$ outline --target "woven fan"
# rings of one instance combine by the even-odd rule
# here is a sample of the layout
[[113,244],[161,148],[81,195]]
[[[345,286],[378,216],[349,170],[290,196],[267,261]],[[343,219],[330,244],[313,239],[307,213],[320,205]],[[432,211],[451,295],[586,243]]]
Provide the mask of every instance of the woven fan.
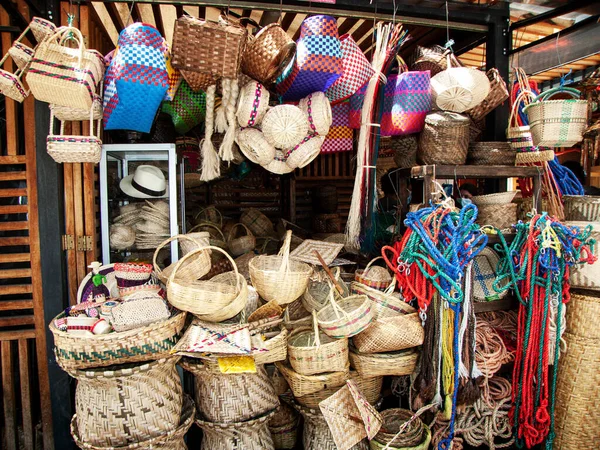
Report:
[[175,348],[175,352],[194,353],[209,353],[213,355],[248,355],[252,353],[252,348],[248,324],[242,325],[236,324],[232,325],[207,322],[195,319]]
[[291,252],[290,258],[299,261],[315,265],[321,265],[318,259],[315,255],[315,250],[319,252],[327,265],[331,264],[335,259],[344,246],[343,244],[307,239],[302,242],[298,247]]

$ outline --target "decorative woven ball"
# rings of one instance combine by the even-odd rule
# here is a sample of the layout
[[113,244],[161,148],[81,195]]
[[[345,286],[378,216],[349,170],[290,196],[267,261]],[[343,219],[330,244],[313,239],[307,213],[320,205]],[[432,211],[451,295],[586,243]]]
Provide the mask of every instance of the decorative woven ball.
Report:
[[265,114],[269,108],[270,93],[261,83],[255,81],[251,81],[244,86],[240,91],[238,108],[236,113],[238,122],[241,127],[254,127],[260,124]]
[[292,105],[279,105],[270,109],[265,115],[262,124],[262,129],[265,137],[268,142],[275,147],[284,150],[292,149],[296,145],[308,134],[309,126],[308,119],[299,107]]
[[263,132],[254,128],[245,128],[237,132],[236,136],[236,140],[243,154],[252,162],[256,164],[263,165],[270,163],[274,158],[276,150],[265,138]]
[[307,118],[311,132],[323,136],[327,135],[332,124],[332,112],[329,100],[323,92],[315,92],[300,100],[299,105],[300,109],[304,112]]
[[136,236],[136,232],[134,227],[128,225],[120,224],[113,224],[110,228],[110,238],[109,236],[110,247],[117,250],[124,250],[129,248],[134,245]]
[[285,155],[287,164],[290,167],[294,169],[299,168],[303,168],[309,164],[319,155],[321,147],[325,139],[325,136],[312,134],[307,136],[298,144],[293,148],[287,151]]

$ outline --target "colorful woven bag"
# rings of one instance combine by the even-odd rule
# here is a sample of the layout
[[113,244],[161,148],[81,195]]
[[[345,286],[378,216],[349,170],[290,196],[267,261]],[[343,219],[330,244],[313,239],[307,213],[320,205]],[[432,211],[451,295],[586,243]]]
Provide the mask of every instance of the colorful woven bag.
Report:
[[332,125],[321,148],[321,153],[330,153],[348,151],[353,151],[353,130],[349,125],[350,103],[347,101],[331,106],[332,116]]
[[121,129],[149,133],[158,109],[169,88],[169,75],[167,70],[166,57],[168,49],[166,42],[156,28],[146,24],[134,23],[123,30],[120,35],[115,53],[106,73],[104,100],[104,124],[106,130]]
[[365,95],[368,84],[369,83],[365,83],[355,94],[350,97],[349,104],[349,127],[353,129],[359,129],[361,124],[361,113]]
[[411,71],[389,76],[385,87],[383,111],[381,122],[381,136],[404,135],[418,133],[423,130],[426,115],[431,109],[431,92],[429,71],[420,72]]
[[196,126],[204,121],[206,110],[206,93],[202,91],[194,92],[184,80],[180,86],[171,102],[163,102],[162,111],[168,114],[172,117],[176,132],[183,135]]
[[168,101],[172,101],[183,79],[181,72],[177,69],[172,66],[171,62],[172,58],[172,55],[169,51],[166,58],[166,65],[169,81],[169,88],[165,96],[164,100]]
[[358,91],[362,86],[366,84],[373,75],[374,71],[371,65],[360,48],[349,33],[340,37],[342,57],[343,74],[326,92],[326,94],[332,104],[338,103],[347,99]]
[[300,36],[297,42],[296,60],[289,76],[277,86],[277,91],[283,96],[285,101],[297,101],[313,92],[320,91],[324,92],[340,78],[343,72],[342,55],[336,19],[330,16],[322,15],[314,15],[306,18],[302,23],[300,29]]

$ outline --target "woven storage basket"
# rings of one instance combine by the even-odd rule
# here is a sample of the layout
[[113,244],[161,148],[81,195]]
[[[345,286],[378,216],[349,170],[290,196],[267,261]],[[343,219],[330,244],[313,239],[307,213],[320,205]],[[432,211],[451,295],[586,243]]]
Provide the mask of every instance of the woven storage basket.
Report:
[[158,359],[168,356],[181,336],[186,317],[186,313],[176,313],[170,318],[164,321],[120,333],[115,332],[103,335],[96,335],[92,337],[78,336],[59,330],[55,324],[55,320],[65,316],[61,313],[48,325],[54,336],[55,354],[57,363],[66,371],[145,361]]
[[[587,100],[579,100],[581,94],[577,89],[559,87],[544,92],[537,96],[535,100],[524,108],[523,112],[527,114],[533,142],[535,146],[556,147],[571,147],[583,139],[583,134],[588,122],[588,105]],[[568,94],[574,98],[567,100],[549,100],[553,95],[561,93]]]
[[340,214],[336,213],[332,214],[317,214],[313,217],[312,224],[313,231],[317,233],[341,233],[341,221]]
[[281,26],[279,23],[272,23],[259,30],[257,34],[253,37],[249,37],[248,42],[242,60],[241,66],[242,72],[261,83],[272,86],[287,66],[291,63],[295,56],[296,44]]
[[246,421],[235,423],[226,424],[218,423],[197,419],[196,424],[203,430],[203,436],[200,450],[274,450],[274,444],[268,426],[268,421],[274,411],[266,415]]
[[482,205],[478,206],[479,211],[477,220],[476,221],[480,226],[491,225],[501,230],[510,229],[517,220],[517,203],[507,203],[505,204],[498,204]]
[[419,314],[415,313],[382,318],[379,319],[373,323],[366,330],[354,337],[353,343],[358,351],[362,353],[379,353],[396,351],[416,347],[422,344],[424,339],[424,331]]
[[[308,312],[318,311],[327,306],[330,292],[334,288],[329,281],[323,277],[327,276],[324,272],[320,272],[315,279],[311,279],[307,288],[302,297],[302,304]],[[344,282],[340,280],[340,271],[339,267],[334,267],[332,271],[338,282],[344,291],[342,295],[346,298],[349,294],[348,287]]]
[[[580,288],[592,290],[600,290],[600,264],[597,260],[594,264],[580,264],[570,267],[570,283],[572,288]],[[568,221],[564,223],[569,226],[576,226],[583,230],[589,225],[591,228],[591,237],[596,240],[596,244],[594,247],[594,255],[600,259],[600,245],[598,244],[600,241],[600,224],[598,221],[594,222],[588,222]]]
[[556,397],[556,438],[553,449],[571,450],[595,447],[591,443],[600,441],[600,429],[596,426],[600,418],[600,411],[597,407],[600,397],[598,386],[600,382],[598,367],[600,363],[600,333],[596,324],[600,311],[600,298],[582,290],[581,294],[572,294],[571,300],[567,308],[566,319],[568,327],[562,338],[566,341],[566,352],[562,353],[559,363]]
[[499,165],[514,166],[516,159],[516,151],[512,148],[508,142],[501,141],[499,142],[473,142],[469,145],[467,159],[467,164],[480,165]]
[[279,150],[276,150],[275,155],[271,161],[263,166],[263,168],[272,173],[280,175],[287,174],[293,172],[295,169],[291,167],[287,164],[287,160],[283,152]]
[[281,425],[273,426],[269,423],[269,428],[273,441],[275,449],[295,449],[298,439],[298,432],[300,428],[300,422],[299,417],[288,423],[285,423]]
[[[27,82],[33,94],[37,100],[88,111],[92,108],[93,97],[97,87],[104,75],[104,62],[98,53],[86,49],[83,36],[77,28],[71,27],[61,27],[52,35],[38,45],[27,74]],[[74,40],[79,48],[71,48],[64,45],[67,40]]]
[[[256,243],[256,239],[250,230],[243,223],[238,223],[233,226],[230,230],[228,238],[228,245],[229,251],[234,257],[238,257],[255,249]],[[235,231],[238,227],[242,227],[245,230],[246,234],[241,236],[236,237]]]
[[[196,252],[195,256],[187,260],[185,264],[179,268],[177,275],[178,280],[188,280],[193,281],[207,274],[211,268],[210,251],[206,250],[201,252]],[[164,269],[160,268],[157,260],[161,249],[174,240],[182,241],[188,241],[192,246],[186,254],[198,248],[202,248],[207,246],[209,242],[200,242],[195,240],[192,236],[186,235],[177,235],[162,242],[156,249],[154,253],[153,260],[154,273],[162,283],[166,284],[176,264],[177,263],[173,263]]]
[[562,199],[564,203],[564,208],[566,220],[575,221],[598,222],[600,221],[600,196],[568,196],[564,195]]
[[355,280],[363,285],[380,290],[384,290],[388,288],[392,282],[392,276],[387,269],[387,268],[379,266],[372,266],[373,263],[378,260],[383,259],[382,257],[376,257],[368,263],[364,270],[360,269],[355,271]]
[[270,144],[266,140],[262,131],[252,128],[246,128],[239,130],[236,134],[236,141],[242,153],[253,163],[261,165],[268,165],[274,158],[276,154],[276,149]]
[[352,348],[349,354],[349,358],[351,365],[361,376],[368,377],[392,375],[398,376],[403,375],[410,375],[414,370],[420,353],[412,349],[386,353],[368,354],[361,353]]
[[293,331],[288,340],[288,358],[293,369],[300,374],[305,375],[312,375],[327,372],[343,371],[347,365],[348,359],[348,341],[346,337],[339,339],[334,339],[319,331],[317,323],[316,312],[313,310],[313,329],[308,328],[299,328]]
[[473,203],[477,206],[496,205],[501,205],[509,203],[513,200],[516,195],[518,191],[509,191],[505,192],[501,192],[492,194],[473,196],[471,199]]
[[428,426],[422,422],[420,418],[417,418],[404,428],[404,431],[398,435],[400,428],[414,415],[411,411],[398,408],[394,408],[380,412],[383,419],[383,425],[375,437],[370,443],[371,450],[381,450],[385,449],[394,450],[427,450],[431,441],[431,432]]
[[69,135],[64,135],[64,122],[60,121],[60,130],[58,135],[54,135],[54,117],[52,111],[50,117],[50,129],[46,141],[47,152],[53,159],[56,163],[80,163],[87,162],[96,164],[101,160],[102,144],[100,137],[101,120],[97,121],[96,137],[94,134],[93,113],[93,109],[88,112],[90,121],[89,126],[89,136]]
[[274,337],[266,338],[259,334],[253,336],[253,344],[256,340],[265,351],[257,351],[253,352],[255,364],[260,364],[262,365],[285,360],[287,357],[287,342],[289,334],[288,330],[284,327],[281,327],[277,334]]
[[260,83],[256,81],[251,81],[240,89],[237,112],[236,113],[237,120],[240,127],[252,127],[260,125],[263,118],[269,107],[269,103],[270,95],[268,90]]
[[71,421],[71,434],[77,446],[82,449],[91,450],[123,450],[146,449],[169,450],[187,450],[184,437],[194,422],[195,414],[195,406],[192,400],[189,396],[184,394],[183,404],[179,426],[175,429],[167,432],[161,436],[123,446],[116,447],[112,446],[95,446],[83,441],[80,436],[77,424],[77,416],[75,415]]
[[438,111],[428,114],[425,120],[425,126],[419,140],[419,150],[417,156],[418,161],[422,164],[457,165],[465,165],[468,150],[470,121],[466,116],[451,112]]
[[479,121],[509,98],[509,95],[506,83],[500,75],[496,68],[492,68],[486,74],[490,83],[490,89],[488,94],[480,104],[470,109],[466,112],[475,123]]
[[332,124],[332,114],[330,102],[323,92],[315,92],[310,94],[306,97],[300,100],[299,105],[300,108],[304,113],[308,121],[311,132],[319,135],[326,136]]
[[489,80],[485,73],[475,68],[459,67],[452,67],[452,60],[448,54],[447,59],[447,69],[437,74],[431,78],[431,85],[432,101],[440,110],[461,113],[478,106],[489,94],[490,86]]
[[395,281],[384,291],[372,288],[355,281],[350,284],[350,290],[352,294],[366,295],[371,301],[373,313],[373,319],[376,320],[399,315],[414,314],[416,310],[402,299],[398,294],[394,294]]
[[69,373],[78,380],[75,396],[75,405],[77,417],[77,429],[82,440],[87,443],[99,446],[122,446],[158,437],[167,432],[175,430],[179,425],[183,402],[183,394],[180,378],[176,368],[177,357],[129,366],[117,366],[111,370],[105,369],[92,369],[76,371]]
[[176,68],[209,74],[219,77],[234,79],[238,78],[243,53],[246,45],[247,35],[247,29],[238,24],[229,21],[222,16],[218,23],[195,18],[184,15],[176,20],[173,36],[173,51],[172,65]]
[[339,295],[338,290],[332,289],[329,296],[329,304],[322,309],[317,314],[317,318],[320,329],[329,336],[338,339],[345,337],[349,338],[358,334],[367,329],[371,324],[373,316],[370,299],[364,295],[354,295],[336,300],[335,295]]
[[417,161],[418,141],[416,135],[411,135],[407,136],[391,137],[391,146],[394,151],[394,161],[398,168],[410,168],[417,165]]
[[309,127],[309,123],[307,118],[299,107],[292,105],[277,105],[269,110],[265,115],[262,122],[262,130],[266,140],[272,145],[278,149],[287,150],[294,148],[308,133]]
[[448,61],[447,57],[449,54],[454,66],[455,65],[460,65],[454,54],[450,52],[450,50],[438,45],[435,45],[431,47],[426,47],[418,46],[411,58],[413,62],[410,65],[410,69],[414,71],[430,71],[431,77],[448,68]]
[[[190,252],[178,261],[172,271],[167,282],[167,298],[171,304],[181,310],[188,311],[194,314],[203,315],[215,314],[227,307],[245,293],[247,298],[247,286],[244,278],[239,275],[234,261],[226,252],[218,247],[208,246]],[[181,280],[177,277],[177,272],[183,267],[185,262],[208,249],[224,254],[234,269],[233,280],[238,279],[237,284],[231,284],[229,280],[221,282],[217,281]]]
[[320,135],[312,134],[305,137],[295,146],[291,149],[285,152],[286,164],[293,169],[299,169],[304,167],[311,163],[319,154],[322,146],[326,138]]
[[259,237],[273,235],[275,230],[271,221],[267,216],[257,209],[253,208],[249,208],[242,213],[240,218],[240,222],[247,226],[255,236]]
[[289,255],[292,233],[288,230],[284,243],[277,256],[267,256],[261,255],[250,261],[249,266],[252,284],[262,298],[268,301],[275,300],[281,305],[290,303],[297,299],[303,294],[307,287],[312,268],[307,264],[290,259]]
[[287,362],[276,362],[276,367],[286,381],[294,396],[300,398],[311,394],[318,393],[328,388],[343,386],[349,375],[349,365],[347,364],[341,371],[327,372],[314,375],[304,375],[300,374],[290,367]]
[[11,57],[19,69],[25,69],[27,65],[31,62],[35,50],[20,42],[15,41],[9,49],[8,53]]
[[219,227],[219,228],[223,226],[223,218],[221,212],[213,205],[203,208],[194,216],[194,223],[197,225],[201,224],[210,223],[215,225]]

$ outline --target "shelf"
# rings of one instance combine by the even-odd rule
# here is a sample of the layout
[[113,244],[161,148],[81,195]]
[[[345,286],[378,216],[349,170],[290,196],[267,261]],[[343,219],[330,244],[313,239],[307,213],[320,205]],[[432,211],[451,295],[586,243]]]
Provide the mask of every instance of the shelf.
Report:
[[413,167],[409,169],[403,169],[399,172],[401,176],[416,178],[432,177],[441,178],[511,178],[516,177],[527,178],[540,176],[541,172],[538,167],[516,166],[494,166],[472,165],[425,165]]
[[477,313],[493,311],[508,310],[513,310],[518,306],[518,302],[516,298],[510,293],[505,297],[503,299],[485,302],[474,302],[474,312]]

